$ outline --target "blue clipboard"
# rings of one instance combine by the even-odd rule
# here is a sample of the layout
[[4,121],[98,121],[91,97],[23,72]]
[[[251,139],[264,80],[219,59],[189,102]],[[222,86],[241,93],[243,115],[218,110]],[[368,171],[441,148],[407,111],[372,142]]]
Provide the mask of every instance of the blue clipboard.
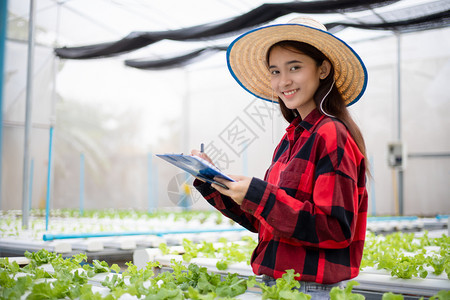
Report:
[[231,178],[223,173],[216,167],[205,160],[197,156],[178,154],[156,154],[156,156],[160,158],[189,173],[195,177],[206,182],[210,183],[214,183],[227,189],[227,186],[219,182],[214,180],[214,177],[222,178],[229,181],[236,181]]

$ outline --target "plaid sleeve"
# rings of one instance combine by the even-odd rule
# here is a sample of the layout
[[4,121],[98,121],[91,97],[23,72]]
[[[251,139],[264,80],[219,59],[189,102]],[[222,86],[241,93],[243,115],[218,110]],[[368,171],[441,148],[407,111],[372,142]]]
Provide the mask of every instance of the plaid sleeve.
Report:
[[194,186],[210,204],[218,210],[225,216],[233,220],[252,232],[258,232],[259,221],[253,216],[243,211],[237,203],[233,201],[230,197],[222,195],[209,184],[196,179],[194,182]]
[[[360,171],[365,169],[359,165],[363,163],[363,157],[344,125],[339,122],[328,122],[319,128],[317,132],[310,137],[310,148],[306,157],[297,153],[293,159],[301,159],[301,165],[308,165],[303,171],[297,174],[291,171],[280,174],[280,186],[253,178],[241,208],[245,211],[255,216],[273,235],[285,238],[292,238],[306,246],[325,248],[344,248],[349,246],[353,239],[359,207],[360,189],[357,183],[360,176]],[[289,184],[292,188],[284,188]],[[292,187],[293,182],[296,186]]]

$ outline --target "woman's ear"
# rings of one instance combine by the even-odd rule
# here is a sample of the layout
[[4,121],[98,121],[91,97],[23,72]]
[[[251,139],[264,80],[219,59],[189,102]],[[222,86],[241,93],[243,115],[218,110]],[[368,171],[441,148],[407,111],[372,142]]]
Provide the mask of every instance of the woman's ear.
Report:
[[321,66],[319,66],[319,73],[320,79],[325,79],[329,74],[331,70],[331,64],[328,60],[324,60]]

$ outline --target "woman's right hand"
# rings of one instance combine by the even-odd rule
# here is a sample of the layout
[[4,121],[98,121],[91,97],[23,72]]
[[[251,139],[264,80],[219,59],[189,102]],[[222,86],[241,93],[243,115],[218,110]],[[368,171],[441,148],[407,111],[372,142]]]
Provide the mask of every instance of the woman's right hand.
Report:
[[[191,150],[191,155],[193,156],[197,156],[207,161],[213,165],[214,165],[212,161],[205,153],[200,151],[196,149],[192,149],[194,150]],[[197,177],[198,180],[205,182],[205,181]]]
[[200,157],[201,158],[207,161],[213,165],[214,165],[214,164],[210,158],[209,158],[207,154],[196,149],[192,149],[194,150],[191,150],[191,155]]

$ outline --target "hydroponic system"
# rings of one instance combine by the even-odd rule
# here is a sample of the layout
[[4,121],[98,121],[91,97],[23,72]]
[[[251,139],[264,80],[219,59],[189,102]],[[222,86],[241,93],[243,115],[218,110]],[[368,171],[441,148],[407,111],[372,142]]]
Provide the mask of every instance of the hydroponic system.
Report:
[[[366,139],[371,172],[378,179],[370,182],[370,213],[377,215],[375,193],[383,200],[384,213],[404,214],[404,196],[408,196],[409,214],[434,217],[397,216],[369,217],[360,275],[329,291],[329,299],[450,300],[450,240],[448,194],[449,140],[443,129],[448,128],[448,102],[450,4],[450,0],[315,0],[282,2],[205,0],[192,3],[185,1],[92,1],[0,1],[0,299],[121,299],[312,299],[299,291],[295,271],[289,270],[272,286],[266,286],[261,277],[254,274],[249,263],[259,237],[214,211],[189,211],[186,197],[195,189],[186,183],[186,175],[161,169],[152,161],[153,154],[191,149],[191,143],[205,142],[205,151],[217,155],[215,159],[227,165],[223,170],[242,169],[242,174],[265,174],[261,160],[284,120],[267,101],[246,99],[241,88],[231,78],[223,54],[237,35],[253,28],[290,20],[293,14],[311,14],[327,27],[329,32],[348,42],[362,58],[370,76],[363,106],[356,108]],[[146,207],[148,211],[108,209],[84,210],[86,191],[92,208],[119,207]],[[172,201],[178,211],[157,211],[167,205],[157,201]],[[79,193],[79,209],[50,209],[54,207],[76,207],[73,201]],[[167,197],[158,191],[160,183],[167,184]],[[22,195],[22,210],[11,210],[18,208]],[[422,121],[417,127],[417,111]],[[408,175],[404,172],[408,160]]]
[[[29,229],[22,229],[20,211],[5,211],[1,212],[0,265],[0,299],[283,299],[310,299],[310,295],[301,293],[293,287],[299,286],[291,269],[272,287],[266,286],[259,276],[254,275],[249,264],[251,254],[257,243],[257,236],[214,211],[157,212],[153,213],[135,211],[108,210],[86,211],[82,217],[77,210],[51,210],[47,231],[44,211],[32,210]],[[330,299],[450,299],[450,239],[448,233],[448,216],[437,216],[433,218],[401,217],[370,217],[360,275],[347,282],[345,288],[334,287],[330,293]]]

